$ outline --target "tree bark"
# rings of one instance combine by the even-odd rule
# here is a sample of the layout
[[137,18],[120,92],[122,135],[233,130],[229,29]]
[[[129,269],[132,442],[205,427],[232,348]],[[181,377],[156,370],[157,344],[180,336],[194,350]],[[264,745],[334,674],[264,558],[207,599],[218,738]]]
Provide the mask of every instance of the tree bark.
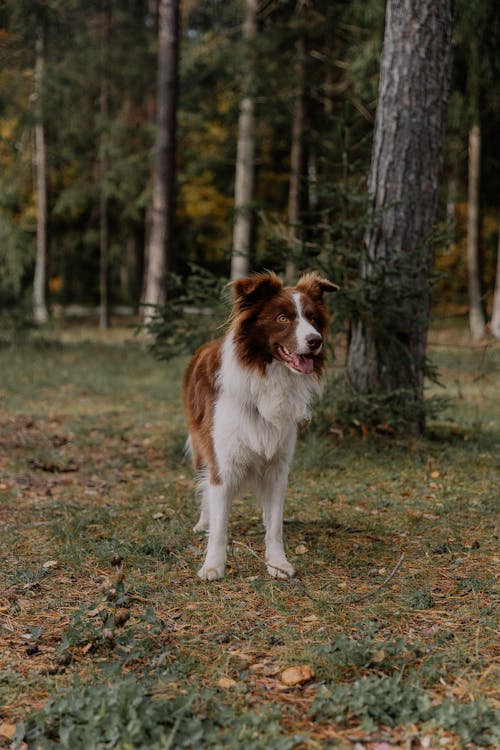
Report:
[[36,111],[35,118],[35,161],[37,205],[36,257],[33,290],[33,312],[35,323],[44,324],[48,319],[48,314],[46,300],[47,272],[47,172],[43,98],[43,80],[45,59],[44,40],[44,32],[40,27],[36,42],[35,83],[35,90],[34,94]]
[[491,323],[491,330],[492,334],[495,338],[500,340],[500,223],[499,225],[497,256],[497,263],[495,287]]
[[[299,234],[299,227],[301,216],[302,175],[304,158],[303,137],[305,109],[304,104],[305,74],[305,48],[304,39],[300,39],[296,46],[296,61],[295,65],[296,75],[296,87],[295,100],[292,121],[292,126],[288,207],[288,213],[290,244],[295,251],[300,241]],[[295,264],[293,260],[289,258],[286,263],[285,276],[288,282],[292,281],[296,273]]]
[[[253,213],[252,206],[254,187],[255,155],[255,135],[254,98],[251,90],[253,77],[250,61],[246,60],[247,69],[244,82],[244,95],[241,101],[238,122],[238,130],[235,177],[235,197],[234,201],[235,217],[233,232],[233,248],[231,262],[231,276],[232,280],[248,275],[250,268],[250,263],[252,240]],[[247,44],[247,52],[257,32],[257,16],[258,0],[245,0],[245,17],[243,25],[243,37]]]
[[479,252],[479,201],[481,146],[481,130],[479,124],[474,124],[469,132],[468,167],[468,206],[467,229],[467,258],[469,301],[469,322],[472,341],[477,342],[484,336],[485,328],[485,320],[482,306],[481,293]]
[[100,255],[99,285],[100,293],[100,309],[99,316],[101,329],[107,329],[110,323],[109,304],[109,241],[108,206],[106,182],[107,172],[109,167],[108,158],[108,140],[107,135],[109,112],[109,59],[112,12],[112,0],[103,0],[103,40],[101,56],[101,91],[100,96],[101,136],[99,166],[100,178],[99,217]]
[[451,0],[388,0],[369,188],[371,203],[372,221],[365,236],[361,274],[365,288],[363,309],[353,322],[347,357],[347,379],[354,391],[363,394],[374,392],[390,395],[399,393],[403,403],[413,403],[415,417],[405,417],[408,432],[419,432],[424,428],[423,402],[424,367],[430,303],[429,279],[433,260],[432,232],[436,216],[442,167],[448,80],[448,68],[451,34]]
[[154,314],[153,306],[164,304],[167,296],[166,284],[168,265],[168,255],[172,245],[174,214],[175,152],[177,91],[179,16],[179,0],[159,0],[158,29],[158,66],[155,156],[153,180],[153,200],[151,230],[148,245],[145,252],[144,315],[145,320],[149,320]]

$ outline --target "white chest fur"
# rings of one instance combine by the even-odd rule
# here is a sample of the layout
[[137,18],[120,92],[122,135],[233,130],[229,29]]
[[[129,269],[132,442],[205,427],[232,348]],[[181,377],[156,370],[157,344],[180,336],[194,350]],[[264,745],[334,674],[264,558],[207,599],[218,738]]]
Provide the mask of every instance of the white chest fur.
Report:
[[293,449],[297,424],[309,418],[311,401],[321,392],[321,384],[316,376],[294,373],[277,361],[270,362],[264,376],[258,372],[241,366],[235,354],[232,336],[230,333],[223,345],[221,368],[219,375],[219,393],[215,409],[214,438],[216,452],[222,465],[239,461],[247,462],[251,460],[250,454],[270,460],[279,453]]

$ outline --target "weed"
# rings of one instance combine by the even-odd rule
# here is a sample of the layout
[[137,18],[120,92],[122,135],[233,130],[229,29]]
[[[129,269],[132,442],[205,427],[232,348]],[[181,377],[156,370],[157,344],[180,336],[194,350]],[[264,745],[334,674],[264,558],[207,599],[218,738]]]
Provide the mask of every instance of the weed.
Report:
[[170,748],[189,748],[193,750],[217,748],[258,750],[264,746],[273,750],[290,750],[300,742],[302,738],[285,736],[275,712],[260,714],[250,711],[241,715],[216,701],[216,692],[190,690],[184,695],[168,698],[155,694],[161,686],[156,685],[145,675],[140,682],[132,675],[115,677],[112,683],[86,686],[76,679],[74,687],[65,694],[56,695],[39,711],[31,715],[27,722],[18,726],[14,746],[18,748],[24,739],[33,750],[65,749],[70,750],[100,750],[106,748],[133,748],[137,750],[166,750]]
[[471,742],[481,746],[493,745],[500,740],[500,711],[496,711],[484,701],[470,701],[462,704],[448,698],[437,704],[433,704],[429,695],[415,679],[412,681],[403,679],[400,673],[390,676],[379,676],[373,675],[345,684],[330,683],[320,688],[313,705],[312,712],[316,721],[323,721],[327,720],[346,725],[358,720],[366,731],[372,731],[381,725],[392,727],[400,725],[417,724],[426,724],[457,733],[464,744]]

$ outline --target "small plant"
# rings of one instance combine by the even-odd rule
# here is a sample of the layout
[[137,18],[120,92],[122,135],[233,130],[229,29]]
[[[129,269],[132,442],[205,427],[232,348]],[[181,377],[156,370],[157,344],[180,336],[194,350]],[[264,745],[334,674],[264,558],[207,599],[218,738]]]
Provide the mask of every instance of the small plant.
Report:
[[317,721],[328,719],[344,725],[354,719],[360,722],[365,731],[372,731],[381,725],[392,727],[402,724],[406,724],[427,719],[431,705],[430,697],[419,685],[403,681],[400,673],[390,676],[381,676],[373,675],[345,684],[330,684],[320,689],[313,705],[313,713]]
[[341,725],[348,725],[353,721],[360,722],[365,731],[372,731],[381,725],[392,727],[409,724],[427,724],[430,728],[435,727],[456,733],[464,744],[472,742],[479,746],[496,745],[500,740],[500,711],[496,711],[485,701],[471,701],[464,703],[446,699],[437,704],[433,704],[429,695],[418,682],[403,679],[401,673],[390,676],[380,676],[373,675],[345,684],[330,683],[320,688],[314,702],[312,712],[316,721],[334,721]]
[[403,668],[411,660],[416,661],[423,655],[419,647],[408,643],[401,636],[394,641],[377,641],[371,638],[360,640],[352,639],[345,635],[340,635],[330,643],[317,647],[317,653],[321,660],[325,670],[338,672],[340,674],[360,674],[365,670],[376,667],[380,671],[392,673]]
[[157,619],[153,611],[149,609],[134,619],[133,626],[128,627],[132,612],[130,596],[125,587],[125,577],[121,556],[115,555],[111,561],[114,568],[114,576],[100,584],[101,601],[80,607],[73,615],[72,622],[63,633],[57,651],[54,671],[60,671],[72,661],[74,655],[78,652],[110,655],[112,651],[121,659],[121,663],[126,663],[142,657],[151,648],[156,636],[163,631],[163,623]]
[[300,736],[285,736],[276,711],[260,714],[251,711],[238,714],[233,708],[219,703],[216,691],[190,689],[184,694],[169,698],[157,696],[158,685],[152,683],[144,674],[139,682],[134,675],[116,676],[112,683],[84,686],[77,678],[73,688],[65,694],[56,695],[39,711],[32,714],[24,724],[18,725],[13,747],[18,748],[24,740],[32,750],[103,750],[107,748],[133,748],[137,750],[166,750],[170,748],[187,748],[194,750],[223,747],[227,750],[260,750],[263,746],[276,750],[290,750],[302,741]]
[[172,274],[169,279],[169,298],[167,304],[156,309],[153,317],[147,325],[147,330],[152,340],[150,349],[154,356],[161,360],[168,360],[180,355],[193,353],[199,346],[215,336],[218,328],[224,321],[227,316],[227,303],[225,290],[226,280],[213,274],[207,270],[192,264],[186,280]]

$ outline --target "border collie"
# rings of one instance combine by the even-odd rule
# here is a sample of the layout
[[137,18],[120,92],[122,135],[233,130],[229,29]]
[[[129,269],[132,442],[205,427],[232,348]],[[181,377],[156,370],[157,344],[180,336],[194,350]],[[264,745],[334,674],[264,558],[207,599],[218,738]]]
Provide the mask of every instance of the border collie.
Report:
[[294,568],[285,555],[282,530],[284,505],[289,470],[295,447],[298,425],[310,418],[310,404],[320,394],[325,355],[323,339],[328,319],[323,293],[338,290],[336,285],[312,272],[303,275],[295,287],[284,287],[275,273],[267,272],[247,278],[241,278],[233,282],[234,300],[228,331],[224,337],[206,344],[196,352],[186,371],[183,389],[184,406],[189,427],[188,447],[200,479],[201,515],[193,531],[208,531],[208,543],[204,562],[198,573],[200,578],[210,580],[219,579],[224,575],[227,550],[227,527],[231,500],[244,485],[254,490],[263,512],[267,569],[271,576],[282,578],[293,576]]

